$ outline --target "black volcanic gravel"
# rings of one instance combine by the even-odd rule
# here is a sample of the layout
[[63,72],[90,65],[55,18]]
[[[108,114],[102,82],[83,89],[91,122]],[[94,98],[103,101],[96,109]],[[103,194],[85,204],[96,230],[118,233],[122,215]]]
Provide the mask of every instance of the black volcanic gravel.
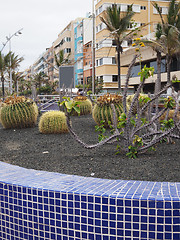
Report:
[[[38,125],[34,128],[4,130],[0,125],[0,144],[1,148],[0,155],[0,161],[6,162],[12,164],[31,169],[43,170],[84,176],[93,176],[99,178],[133,180],[180,182],[180,140],[176,140],[175,144],[171,144],[163,143],[158,145],[156,152],[149,152],[140,156],[136,159],[130,159],[123,155],[115,155],[115,144],[114,146],[107,144],[102,147],[91,150],[84,149],[81,145],[74,140],[69,133],[65,134],[41,134],[38,129]],[[96,143],[98,140],[98,133],[95,132],[95,123],[91,116],[72,117],[72,121],[73,127],[81,138],[87,143]]]

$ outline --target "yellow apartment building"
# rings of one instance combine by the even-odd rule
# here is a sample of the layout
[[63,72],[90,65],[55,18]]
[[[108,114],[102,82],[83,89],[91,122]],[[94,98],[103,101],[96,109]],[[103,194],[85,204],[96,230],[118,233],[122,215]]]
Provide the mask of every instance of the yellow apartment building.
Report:
[[[136,27],[140,27],[147,23],[152,23],[143,28],[141,32],[142,35],[148,38],[153,38],[153,33],[156,28],[156,26],[160,19],[158,14],[156,10],[153,6],[151,0],[138,0],[134,1],[130,0],[98,0],[95,6],[96,24],[96,77],[103,78],[104,84],[104,89],[108,89],[110,91],[114,91],[118,86],[117,81],[117,77],[118,71],[116,61],[116,48],[113,44],[112,38],[109,36],[110,32],[106,28],[105,24],[101,22],[100,17],[108,6],[112,6],[114,3],[120,6],[122,13],[126,11],[129,5],[133,4],[133,10],[135,13],[133,20]],[[157,0],[158,5],[162,8],[162,15],[166,16],[168,8],[169,1],[165,1]],[[123,88],[126,73],[127,71],[127,67],[121,67],[121,83]],[[124,50],[129,48],[132,44],[124,41],[123,46]],[[133,24],[130,29],[130,30],[134,28]],[[128,65],[122,63],[123,66]]]

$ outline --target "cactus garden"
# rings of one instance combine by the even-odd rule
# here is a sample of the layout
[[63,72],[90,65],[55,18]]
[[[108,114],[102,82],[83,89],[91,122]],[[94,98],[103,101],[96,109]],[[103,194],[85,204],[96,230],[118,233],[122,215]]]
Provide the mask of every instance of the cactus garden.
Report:
[[[96,149],[84,149],[71,137],[69,133],[63,134],[40,134],[37,124],[35,128],[13,129],[4,129],[1,124],[0,129],[1,138],[0,139],[1,149],[0,160],[9,163],[21,166],[26,168],[50,171],[92,177],[96,177],[112,179],[119,179],[157,181],[180,181],[180,164],[179,157],[180,155],[179,140],[175,140],[175,144],[167,144],[167,142],[162,142],[155,150],[139,156],[137,159],[131,159],[122,154],[116,155],[116,144],[108,144]],[[77,134],[86,142],[92,144],[98,142],[98,134],[95,130],[96,123],[94,121],[91,115],[81,116],[82,117],[74,116],[72,118],[73,129],[76,129]]]
[[176,182],[180,181],[180,163],[179,159],[180,153],[180,129],[179,100],[180,92],[176,93],[172,90],[172,96],[163,99],[164,108],[154,113],[152,107],[157,101],[156,100],[170,87],[172,87],[172,83],[168,83],[158,92],[151,97],[142,93],[143,86],[146,79],[153,75],[153,68],[144,67],[140,73],[140,83],[135,94],[128,96],[127,91],[132,66],[135,61],[137,56],[135,56],[130,64],[125,84],[125,88],[122,94],[106,94],[97,98],[93,105],[87,97],[79,96],[73,99],[69,97],[63,97],[64,100],[60,104],[64,112],[60,111],[51,111],[44,113],[38,118],[38,110],[36,104],[31,100],[24,97],[10,96],[0,105],[0,132],[1,136],[0,140],[1,148],[0,160],[27,168],[57,172],[69,174],[100,178],[115,179],[138,180],[167,182]]
[[[1,121],[0,132],[1,136],[0,140],[1,148],[0,160],[27,168],[51,171],[69,174],[100,178],[115,179],[176,182],[180,181],[180,163],[179,158],[180,154],[179,119],[179,105],[178,100],[179,94],[172,93],[172,97],[164,99],[164,108],[157,114],[151,116],[152,108],[152,102],[156,99],[145,95],[141,95],[141,88],[145,80],[151,73],[151,69],[145,69],[141,72],[142,80],[137,91],[128,102],[126,89],[122,96],[118,94],[108,94],[98,98],[92,113],[86,114],[81,114],[82,109],[85,111],[81,106],[87,99],[83,97],[79,97],[75,100],[65,97],[61,104],[65,107],[65,112],[55,111],[45,113],[39,118],[39,122],[34,121],[30,126],[28,116],[31,115],[30,119],[37,119],[37,109],[33,102],[23,97],[10,97],[1,105]],[[27,113],[27,110],[22,110],[26,102],[31,108],[31,114]],[[158,96],[170,86],[168,85],[161,91]],[[25,124],[19,120],[25,118]],[[72,115],[72,110],[78,113]],[[6,127],[4,122],[9,124]],[[21,107],[17,107],[19,103]]]

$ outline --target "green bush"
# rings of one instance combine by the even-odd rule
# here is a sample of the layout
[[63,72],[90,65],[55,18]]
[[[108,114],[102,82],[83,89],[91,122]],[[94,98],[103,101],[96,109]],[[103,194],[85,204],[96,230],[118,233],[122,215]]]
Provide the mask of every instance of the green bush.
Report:
[[39,130],[40,132],[45,134],[60,133],[64,133],[68,132],[68,128],[66,122],[66,117],[64,112],[58,111],[48,111],[50,112],[43,113],[41,117],[40,116],[39,126]]
[[36,104],[30,99],[27,98],[23,96],[17,97],[15,95],[7,98],[2,105],[2,106],[0,110],[0,117],[1,123],[5,129],[14,128],[21,128],[34,127],[37,121],[38,113],[38,108]]

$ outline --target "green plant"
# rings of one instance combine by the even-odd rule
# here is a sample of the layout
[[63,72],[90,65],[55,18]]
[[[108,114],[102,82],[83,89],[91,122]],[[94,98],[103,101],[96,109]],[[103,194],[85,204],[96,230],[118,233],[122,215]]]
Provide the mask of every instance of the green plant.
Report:
[[15,95],[9,97],[5,99],[4,103],[2,105],[0,112],[0,116],[1,122],[4,128],[8,129],[9,128],[23,128],[32,127],[36,125],[38,114],[38,108],[36,104],[30,99],[23,96],[18,97]]
[[70,113],[73,111],[75,111],[79,114],[77,115],[80,115],[80,110],[79,106],[80,102],[76,101],[74,101],[71,99],[69,98],[71,97],[63,97],[64,101],[60,103],[61,102],[57,103],[60,105],[58,106],[63,106],[69,114]]
[[[92,113],[92,104],[91,102],[87,97],[83,96],[78,96],[73,99],[74,102],[77,102],[78,105],[80,110],[80,115],[87,115]],[[73,110],[71,114],[74,115],[78,115],[77,111]]]
[[102,96],[101,96],[97,99],[97,103],[95,105],[93,109],[93,118],[98,125],[101,125],[101,121],[104,121],[104,127],[106,128],[110,127],[110,122],[112,123],[113,112],[111,106],[113,103],[116,111],[116,117],[118,118],[121,114],[123,111],[122,101],[122,97],[121,95],[113,94],[106,94]]
[[98,136],[98,140],[99,142],[105,139],[107,136],[104,136],[104,134],[106,131],[106,129],[104,127],[104,122],[106,121],[101,121],[99,126],[97,126],[99,125],[95,126],[95,130],[96,132],[100,132],[100,134]]
[[68,126],[67,128],[65,113],[60,111],[48,111],[50,112],[43,113],[41,117],[40,116],[39,126],[39,130],[40,132],[45,134],[58,133],[64,133],[68,132]]
[[[173,121],[164,122],[166,127],[162,129],[161,124],[160,126],[159,121],[160,117],[168,110],[172,108],[172,104],[165,104],[164,108],[159,112],[154,114],[150,111],[148,111],[148,116],[144,118],[143,115],[147,108],[151,111],[151,106],[154,101],[170,87],[172,86],[172,83],[168,83],[162,90],[157,93],[150,99],[146,102],[142,108],[137,108],[137,113],[135,116],[133,113],[133,109],[135,105],[139,102],[139,96],[143,88],[145,82],[148,77],[153,74],[152,68],[145,67],[141,72],[141,81],[131,103],[130,109],[127,109],[127,92],[129,83],[129,79],[131,75],[131,71],[132,67],[135,63],[137,56],[135,55],[129,67],[126,79],[122,102],[123,102],[123,108],[124,112],[117,119],[116,115],[115,100],[113,103],[108,96],[107,101],[112,109],[113,113],[112,121],[113,131],[112,135],[108,137],[104,136],[104,126],[98,130],[102,131],[101,132],[101,141],[95,144],[89,145],[83,142],[73,130],[70,124],[70,119],[68,111],[67,112],[65,108],[67,118],[67,122],[68,128],[70,132],[79,143],[84,147],[90,149],[94,148],[99,147],[107,143],[112,143],[117,142],[117,146],[116,150],[120,150],[125,153],[128,157],[132,158],[136,158],[138,154],[143,153],[149,150],[153,150],[156,145],[166,138],[176,138],[180,139],[180,121],[177,120],[177,116],[179,109],[179,100],[180,92],[176,94],[173,90],[172,95],[172,99],[168,102],[175,102],[175,111],[173,117]],[[105,102],[101,99],[100,103],[106,106]]]

